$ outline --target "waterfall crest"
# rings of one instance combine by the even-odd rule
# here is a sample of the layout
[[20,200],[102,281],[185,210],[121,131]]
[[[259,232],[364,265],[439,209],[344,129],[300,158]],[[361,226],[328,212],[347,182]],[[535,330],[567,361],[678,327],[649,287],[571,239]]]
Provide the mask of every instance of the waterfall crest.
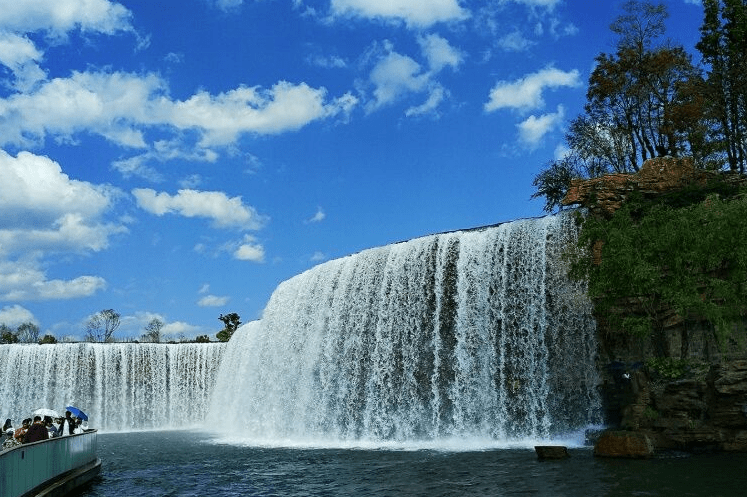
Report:
[[269,441],[420,441],[470,437],[503,440],[538,439],[552,437],[600,421],[600,402],[597,392],[595,325],[583,286],[566,278],[562,249],[575,241],[577,232],[572,215],[564,214],[537,219],[523,220],[484,229],[435,235],[369,250],[320,265],[277,286],[260,320],[241,327],[228,344],[217,380],[210,417],[212,423],[243,430],[247,438]]
[[12,345],[0,347],[0,397],[3,411],[19,425],[22,417],[28,417],[36,408],[52,408],[64,415],[64,406],[75,405],[87,413],[90,419],[90,426],[106,431],[127,431],[137,429],[155,429],[178,428],[201,425],[209,405],[209,400],[225,344],[99,344],[80,343],[48,345]]

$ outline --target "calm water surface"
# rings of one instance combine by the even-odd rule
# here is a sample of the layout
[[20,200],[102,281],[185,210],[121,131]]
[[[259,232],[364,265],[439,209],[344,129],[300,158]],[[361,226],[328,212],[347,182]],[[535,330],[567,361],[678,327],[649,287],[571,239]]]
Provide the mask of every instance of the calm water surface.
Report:
[[462,452],[430,450],[299,449],[251,447],[217,443],[208,435],[192,431],[99,434],[99,455],[103,462],[101,477],[81,495],[88,497],[192,496],[385,496],[403,495],[424,496],[491,496],[514,495],[567,496],[728,496],[747,495],[747,455],[729,455],[667,456],[645,461],[595,459],[589,449],[572,449],[570,459],[540,462],[532,449],[502,449]]

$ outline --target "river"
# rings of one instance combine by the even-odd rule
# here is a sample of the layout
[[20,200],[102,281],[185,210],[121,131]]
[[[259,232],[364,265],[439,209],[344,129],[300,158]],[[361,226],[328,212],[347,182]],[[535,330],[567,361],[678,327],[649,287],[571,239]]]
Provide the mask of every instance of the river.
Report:
[[594,458],[590,448],[571,448],[571,458],[558,461],[539,461],[531,448],[489,449],[478,450],[338,448],[298,448],[264,447],[229,444],[200,431],[155,431],[151,432],[100,434],[99,455],[103,461],[102,476],[81,495],[87,497],[244,496],[485,496],[520,495],[553,496],[742,496],[747,483],[747,454],[669,454],[646,460],[619,460]]

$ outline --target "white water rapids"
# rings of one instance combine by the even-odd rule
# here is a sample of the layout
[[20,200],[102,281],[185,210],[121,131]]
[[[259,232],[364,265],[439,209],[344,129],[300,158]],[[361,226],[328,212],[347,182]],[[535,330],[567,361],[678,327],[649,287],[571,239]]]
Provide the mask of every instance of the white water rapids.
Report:
[[505,441],[554,437],[600,421],[600,401],[597,391],[595,324],[582,285],[568,280],[561,253],[575,239],[576,231],[572,215],[562,215],[518,221],[484,229],[435,235],[373,249],[322,264],[279,285],[269,301],[261,320],[242,327],[233,337],[223,358],[210,411],[211,426],[225,426],[232,434],[260,442],[425,441],[474,438]]

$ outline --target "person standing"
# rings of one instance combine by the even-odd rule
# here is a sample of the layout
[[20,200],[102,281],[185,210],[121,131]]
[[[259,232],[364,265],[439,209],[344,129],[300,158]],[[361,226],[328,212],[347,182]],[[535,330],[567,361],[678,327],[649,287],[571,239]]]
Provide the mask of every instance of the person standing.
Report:
[[41,416],[34,416],[34,421],[27,431],[24,439],[24,443],[26,444],[44,440],[48,440],[49,436],[47,428],[43,422]]

